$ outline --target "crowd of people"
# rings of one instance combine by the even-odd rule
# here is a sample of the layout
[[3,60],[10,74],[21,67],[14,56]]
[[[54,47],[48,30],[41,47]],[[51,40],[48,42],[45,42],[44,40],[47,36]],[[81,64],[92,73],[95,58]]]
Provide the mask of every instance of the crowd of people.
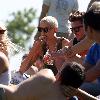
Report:
[[[56,18],[58,22],[59,26],[57,34],[57,36],[62,37],[64,37],[68,39],[74,38],[72,37],[74,36],[73,33],[71,33],[69,28],[70,26],[69,22],[68,21],[70,13],[75,12],[77,9],[78,11],[78,1],[76,0],[69,0],[71,1],[67,0],[43,0],[42,10],[39,18],[39,23],[40,25],[40,21],[43,17],[48,16],[52,16]],[[38,32],[37,33],[35,36],[35,39],[37,39],[40,35],[42,33]]]
[[[98,0],[91,0],[89,4],[86,12],[82,12],[78,11],[78,4],[77,0],[68,1],[66,0],[43,0],[42,11],[39,19],[39,23],[37,28],[38,32],[36,34],[34,43],[28,54],[25,54],[22,59],[21,65],[18,71],[17,71],[11,76],[9,72],[10,65],[9,58],[9,49],[11,41],[8,37],[6,28],[2,26],[0,26],[0,68],[1,66],[0,75],[0,100],[35,100],[90,100],[99,100],[100,90],[100,34],[100,1]],[[70,21],[71,25],[69,28],[69,23]]]

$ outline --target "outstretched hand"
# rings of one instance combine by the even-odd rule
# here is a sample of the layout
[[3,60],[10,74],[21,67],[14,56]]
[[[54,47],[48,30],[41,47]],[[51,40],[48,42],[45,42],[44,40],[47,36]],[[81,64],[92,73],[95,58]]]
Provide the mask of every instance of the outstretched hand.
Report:
[[19,71],[13,71],[12,74],[10,83],[16,85],[25,80],[28,78],[30,78],[25,74],[22,75]]
[[56,52],[54,52],[50,55],[53,55],[51,56],[55,58],[58,57],[62,57],[66,59],[66,58],[70,58],[74,56],[75,56],[75,55],[71,49],[71,47],[66,46]]
[[65,85],[61,86],[62,91],[65,96],[70,97],[75,96],[77,94],[78,90],[79,89],[76,89],[70,86],[63,86]]

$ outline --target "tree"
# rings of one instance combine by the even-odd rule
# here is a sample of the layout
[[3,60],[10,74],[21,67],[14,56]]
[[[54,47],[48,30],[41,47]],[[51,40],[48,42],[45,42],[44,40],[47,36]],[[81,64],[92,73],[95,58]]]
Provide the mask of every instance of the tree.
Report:
[[8,32],[8,36],[10,37],[12,42],[21,46],[25,48],[26,44],[30,38],[35,28],[35,27],[32,23],[34,19],[35,21],[36,15],[36,10],[35,10],[32,8],[28,9],[24,9],[23,11],[17,11],[16,13],[14,12],[11,14],[12,18],[11,20],[7,20],[6,23],[7,28]]

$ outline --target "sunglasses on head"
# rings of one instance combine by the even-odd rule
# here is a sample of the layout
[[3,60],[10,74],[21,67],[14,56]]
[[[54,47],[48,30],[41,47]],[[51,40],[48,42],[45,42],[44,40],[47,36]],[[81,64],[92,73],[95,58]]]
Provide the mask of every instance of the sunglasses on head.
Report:
[[81,26],[75,27],[70,28],[72,32],[72,33],[76,33],[79,32],[81,27],[83,27],[82,24]]
[[5,34],[3,33],[7,30],[0,30],[0,34]]
[[42,32],[46,33],[50,30],[49,29],[48,27],[42,28],[43,27],[38,27],[38,32]]

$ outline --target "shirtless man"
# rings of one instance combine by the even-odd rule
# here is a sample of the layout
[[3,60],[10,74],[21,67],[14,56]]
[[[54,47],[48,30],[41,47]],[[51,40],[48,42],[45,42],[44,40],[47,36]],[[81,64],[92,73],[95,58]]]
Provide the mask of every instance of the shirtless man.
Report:
[[[80,65],[74,62],[72,63],[68,63],[63,65],[63,68],[58,74],[56,79],[53,73],[50,69],[42,69],[42,70],[38,72],[30,78],[24,81],[18,85],[12,87],[10,86],[0,85],[0,97],[2,97],[4,98],[0,99],[1,100],[66,100],[67,95],[64,95],[62,91],[62,88],[60,87],[64,86],[62,85],[69,86],[69,85],[75,88],[76,89],[83,83],[84,79],[84,68]],[[82,98],[85,100],[97,100],[94,98],[90,99]],[[5,98],[7,99],[2,99]]]

